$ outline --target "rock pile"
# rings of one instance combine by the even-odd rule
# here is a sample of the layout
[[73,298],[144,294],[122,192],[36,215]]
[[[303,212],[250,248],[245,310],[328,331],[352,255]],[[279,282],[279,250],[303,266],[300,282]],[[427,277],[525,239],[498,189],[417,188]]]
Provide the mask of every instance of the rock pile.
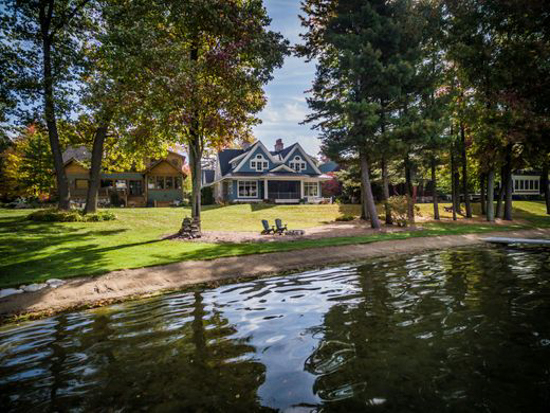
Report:
[[186,217],[183,221],[182,228],[180,229],[179,236],[183,238],[190,239],[199,238],[201,237],[200,218],[192,218]]

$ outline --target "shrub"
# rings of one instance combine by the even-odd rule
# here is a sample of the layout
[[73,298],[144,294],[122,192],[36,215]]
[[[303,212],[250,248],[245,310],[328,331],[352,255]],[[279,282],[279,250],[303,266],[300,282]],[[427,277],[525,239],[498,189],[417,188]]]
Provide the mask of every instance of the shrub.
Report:
[[[390,205],[391,213],[393,220],[398,226],[402,227],[406,227],[408,224],[408,213],[407,197],[402,195],[400,196],[393,196],[389,198],[387,202]],[[416,214],[421,210],[415,205],[414,213]]]
[[43,209],[34,212],[28,215],[27,219],[39,222],[91,222],[110,221],[116,219],[116,215],[110,211],[103,211],[92,214],[84,214],[78,210],[62,211],[55,209]]
[[355,219],[355,217],[353,215],[345,214],[336,218],[335,221],[351,221]]

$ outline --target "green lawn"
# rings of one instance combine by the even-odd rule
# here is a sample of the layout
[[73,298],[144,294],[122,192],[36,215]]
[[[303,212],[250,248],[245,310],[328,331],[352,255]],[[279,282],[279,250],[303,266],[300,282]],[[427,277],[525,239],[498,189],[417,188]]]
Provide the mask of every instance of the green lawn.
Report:
[[[49,278],[64,278],[82,275],[99,274],[118,269],[142,267],[194,259],[212,259],[217,257],[290,250],[319,246],[346,245],[392,239],[449,234],[458,234],[536,226],[550,226],[550,219],[544,215],[544,205],[540,202],[514,202],[516,217],[528,221],[523,225],[493,226],[483,222],[472,224],[455,224],[451,222],[423,224],[424,230],[393,234],[382,234],[315,240],[254,244],[250,243],[237,245],[231,244],[190,243],[161,240],[162,236],[176,232],[183,216],[188,210],[181,208],[115,209],[118,220],[114,221],[86,223],[39,223],[26,220],[29,210],[0,210],[0,287],[17,286],[21,284],[44,281]],[[358,214],[360,208],[355,205],[311,205],[289,206],[257,205],[234,205],[223,207],[206,207],[203,213],[203,226],[204,230],[259,231],[260,220],[280,218],[294,228],[305,228],[317,226],[332,221],[341,214]],[[431,204],[420,205],[422,215],[429,216],[431,212]]]

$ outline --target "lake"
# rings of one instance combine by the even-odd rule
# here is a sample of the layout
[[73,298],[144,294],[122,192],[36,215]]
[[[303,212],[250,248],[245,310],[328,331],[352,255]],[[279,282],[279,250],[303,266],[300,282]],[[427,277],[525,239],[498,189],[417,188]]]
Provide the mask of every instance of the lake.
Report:
[[3,411],[74,411],[243,412],[266,411],[310,412],[550,412],[550,249],[477,246],[381,259],[172,294],[97,309],[63,314],[45,319],[0,328],[0,405]]

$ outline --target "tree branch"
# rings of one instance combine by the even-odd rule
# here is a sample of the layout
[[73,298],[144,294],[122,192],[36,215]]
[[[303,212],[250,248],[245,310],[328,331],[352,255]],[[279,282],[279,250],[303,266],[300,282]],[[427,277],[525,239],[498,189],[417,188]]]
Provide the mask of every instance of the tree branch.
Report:
[[[64,16],[55,26],[50,34],[50,38],[53,38],[57,31],[64,27],[65,25],[69,23],[71,19],[75,17],[77,13],[91,1],[92,0],[81,0],[73,9],[70,13]],[[53,3],[52,5],[52,10],[53,8]]]

